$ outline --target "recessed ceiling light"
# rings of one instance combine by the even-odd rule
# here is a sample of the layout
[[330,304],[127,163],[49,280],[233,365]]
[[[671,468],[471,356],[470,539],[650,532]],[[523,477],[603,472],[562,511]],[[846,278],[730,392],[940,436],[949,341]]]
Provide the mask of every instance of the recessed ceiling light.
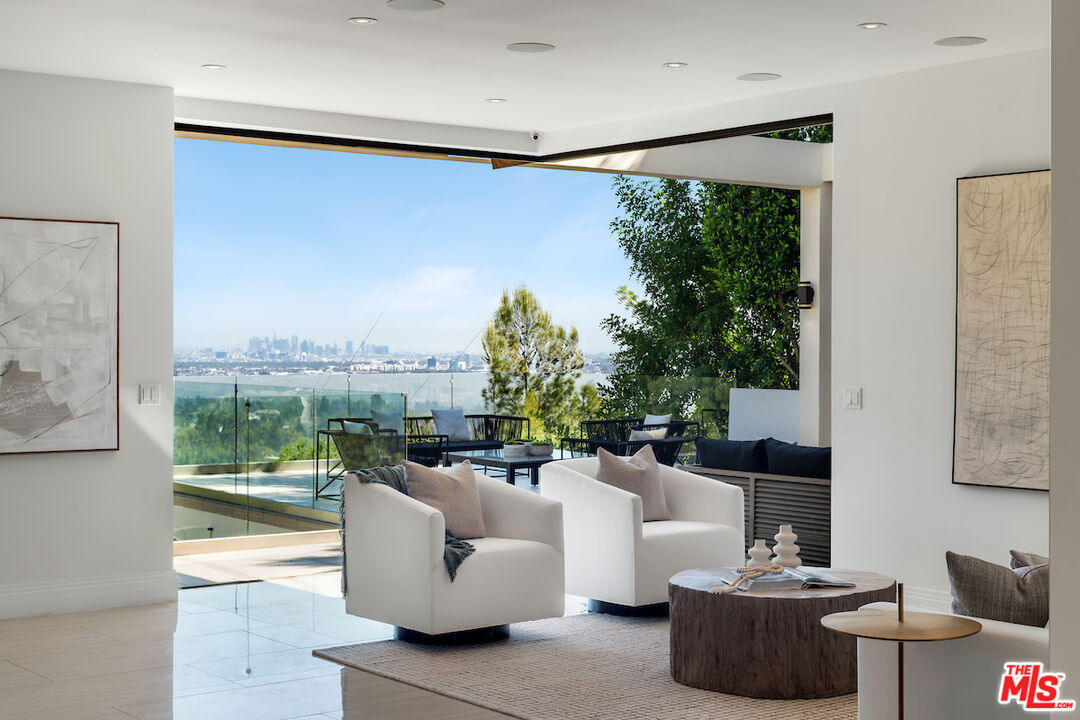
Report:
[[971,36],[954,36],[940,39],[934,42],[935,45],[950,47],[968,46],[981,44],[987,41],[985,37]]
[[546,43],[532,42],[519,42],[506,45],[506,49],[509,51],[523,53],[541,53],[551,51],[555,49],[554,45]]
[[689,64],[685,62],[664,62],[662,67],[676,69],[685,67]]
[[208,70],[222,70],[226,69],[226,65],[216,64],[202,64],[201,67]]
[[866,22],[860,23],[857,27],[867,30],[872,30],[881,29],[887,27],[887,23],[881,22]]
[[369,25],[374,24],[378,22],[378,18],[368,17],[362,17],[354,17],[348,18],[348,22],[359,25]]
[[505,98],[493,97],[488,99],[487,97],[486,102],[494,104],[506,103],[508,100]]
[[442,0],[387,0],[387,5],[395,9],[411,11],[424,11],[437,10],[443,8],[445,4]]
[[754,73],[749,73],[737,76],[736,80],[751,82],[764,82],[777,80],[783,77],[779,74],[763,72],[758,72]]

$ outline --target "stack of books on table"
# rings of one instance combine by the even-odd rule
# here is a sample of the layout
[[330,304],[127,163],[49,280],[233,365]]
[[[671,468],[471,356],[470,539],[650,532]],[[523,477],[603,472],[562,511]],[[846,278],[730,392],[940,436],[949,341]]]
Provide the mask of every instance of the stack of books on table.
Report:
[[[820,572],[806,570],[799,568],[785,568],[784,572],[776,574],[768,573],[756,578],[744,580],[737,589],[741,591],[752,592],[773,591],[793,589],[810,589],[854,587],[855,583],[837,578]],[[721,578],[727,585],[734,585],[741,575],[738,570],[733,569],[723,574]]]

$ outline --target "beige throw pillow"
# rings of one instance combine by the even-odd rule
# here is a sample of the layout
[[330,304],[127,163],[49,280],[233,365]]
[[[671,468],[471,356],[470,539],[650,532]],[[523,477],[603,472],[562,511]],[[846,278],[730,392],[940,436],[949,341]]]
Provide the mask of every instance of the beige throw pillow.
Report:
[[598,451],[599,468],[597,475],[598,481],[638,495],[642,498],[643,521],[671,520],[671,515],[669,511],[660,478],[658,466],[651,446],[646,445],[631,458],[625,459],[616,456],[601,447]]
[[475,475],[470,462],[466,460],[460,465],[451,468],[435,469],[405,460],[405,479],[409,496],[440,511],[444,516],[446,529],[460,539],[483,538],[486,534]]
[[667,428],[665,427],[660,428],[639,430],[631,430],[629,440],[634,441],[660,439],[664,439],[667,434]]

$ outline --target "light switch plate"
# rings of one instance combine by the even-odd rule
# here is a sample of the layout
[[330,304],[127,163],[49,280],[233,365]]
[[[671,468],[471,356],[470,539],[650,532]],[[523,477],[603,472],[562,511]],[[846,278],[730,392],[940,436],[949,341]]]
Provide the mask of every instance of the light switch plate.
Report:
[[844,408],[857,410],[862,409],[862,387],[844,387]]
[[160,404],[160,384],[154,383],[139,384],[139,405],[156,405]]

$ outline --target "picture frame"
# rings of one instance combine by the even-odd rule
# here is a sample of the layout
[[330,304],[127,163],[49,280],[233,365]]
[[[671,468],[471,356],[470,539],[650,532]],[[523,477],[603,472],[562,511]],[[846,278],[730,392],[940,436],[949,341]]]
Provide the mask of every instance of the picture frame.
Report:
[[0,217],[0,454],[112,451],[119,450],[119,222]]
[[952,482],[956,484],[1049,491],[1050,170],[1033,171],[969,177],[957,179],[956,278],[956,332],[953,465]]

